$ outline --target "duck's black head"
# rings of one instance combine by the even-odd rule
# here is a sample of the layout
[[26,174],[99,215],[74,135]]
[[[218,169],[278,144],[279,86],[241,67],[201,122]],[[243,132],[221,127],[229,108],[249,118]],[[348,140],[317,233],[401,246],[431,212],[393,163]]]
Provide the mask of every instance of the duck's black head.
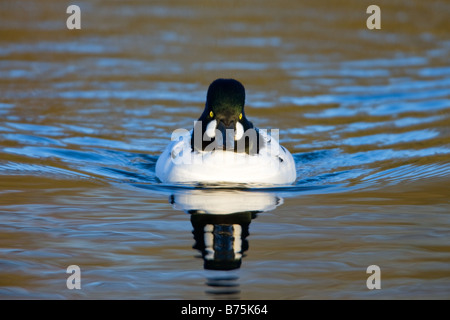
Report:
[[[202,141],[201,145],[196,145],[192,144],[193,149],[204,150],[207,145],[214,141],[220,145],[225,146],[235,145],[235,141],[241,139],[245,131],[253,127],[252,123],[246,119],[244,110],[245,100],[245,88],[239,81],[232,79],[217,79],[210,84],[207,93],[205,108],[199,120],[202,123],[193,131],[201,129],[201,135],[197,133],[197,137],[204,137],[205,135],[210,138]],[[215,141],[217,129],[222,134],[222,141]],[[232,130],[235,135],[229,135]]]
[[232,79],[218,79],[211,83],[208,89],[205,111],[207,112],[207,116],[214,119],[219,123],[223,123],[225,127],[229,127],[233,124],[243,119],[244,106],[245,102],[245,90],[243,85],[239,81]]

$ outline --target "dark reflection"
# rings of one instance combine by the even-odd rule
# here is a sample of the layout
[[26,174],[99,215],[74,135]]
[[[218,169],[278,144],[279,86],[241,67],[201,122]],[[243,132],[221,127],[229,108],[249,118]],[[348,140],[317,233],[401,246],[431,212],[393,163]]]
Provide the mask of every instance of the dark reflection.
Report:
[[[272,210],[283,203],[283,199],[270,192],[262,192],[235,190],[212,189],[180,190],[170,196],[170,202],[174,208],[185,211],[191,215],[191,221],[193,228],[194,243],[193,248],[199,251],[204,262],[204,269],[226,271],[240,269],[245,252],[249,249],[248,239],[250,223],[259,213]],[[206,284],[211,288],[206,293],[217,295],[231,295],[239,293],[238,277],[234,274],[227,273],[207,278]]]
[[179,191],[170,196],[170,202],[174,208],[182,210],[190,214],[195,243],[193,247],[201,252],[205,269],[214,270],[231,270],[240,268],[244,252],[248,250],[249,223],[261,212],[272,210],[284,201],[272,193],[236,190],[198,189]]
[[209,294],[214,295],[218,297],[225,295],[229,298],[240,293],[238,279],[239,281],[239,277],[231,275],[227,276],[221,276],[209,277],[206,282],[206,285],[212,289],[205,291]]
[[196,213],[191,214],[191,222],[194,229],[193,232],[195,243],[193,248],[199,250],[202,254],[205,269],[216,270],[230,270],[240,268],[244,252],[248,250],[248,242],[246,238],[249,234],[249,226],[252,218],[256,218],[256,213],[246,212],[235,213],[224,215],[220,215]]

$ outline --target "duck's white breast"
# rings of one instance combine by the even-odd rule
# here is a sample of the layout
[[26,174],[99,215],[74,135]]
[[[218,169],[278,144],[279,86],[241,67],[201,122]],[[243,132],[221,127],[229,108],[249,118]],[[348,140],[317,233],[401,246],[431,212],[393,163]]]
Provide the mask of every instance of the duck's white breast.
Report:
[[174,141],[170,143],[159,158],[156,165],[156,175],[163,183],[210,183],[215,184],[223,182],[228,183],[261,184],[290,184],[294,182],[296,178],[295,162],[292,156],[288,150],[282,147],[273,139],[256,155],[249,155],[245,153],[237,153],[230,151],[217,150],[210,152],[203,152],[191,151],[190,138],[187,136],[179,141]]

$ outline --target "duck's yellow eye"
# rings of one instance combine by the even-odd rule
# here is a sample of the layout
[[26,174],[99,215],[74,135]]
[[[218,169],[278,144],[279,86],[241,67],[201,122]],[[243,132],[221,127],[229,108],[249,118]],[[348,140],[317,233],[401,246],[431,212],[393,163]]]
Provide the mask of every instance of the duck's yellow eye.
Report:
[[243,115],[241,114],[243,113],[240,113],[239,118],[239,120],[242,120]]
[[210,111],[209,116],[212,118],[214,115],[213,111]]

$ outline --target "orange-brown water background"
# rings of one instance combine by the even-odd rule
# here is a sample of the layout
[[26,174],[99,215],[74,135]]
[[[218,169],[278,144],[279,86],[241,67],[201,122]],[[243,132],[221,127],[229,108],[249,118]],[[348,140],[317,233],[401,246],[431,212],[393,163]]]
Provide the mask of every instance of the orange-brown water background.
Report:
[[[43,1],[1,1],[0,6],[0,299],[35,298],[96,299],[134,298],[157,299],[310,299],[391,299],[450,298],[450,128],[449,1],[355,1]],[[154,164],[176,128],[190,128],[201,113],[208,84],[219,76],[239,79],[247,87],[247,116],[259,128],[279,128],[281,143],[295,155],[298,178],[293,186],[263,190],[229,190],[223,194],[198,190],[201,202],[253,198],[256,211],[266,199],[278,199],[278,206],[257,214],[250,222],[246,248],[240,268],[229,271],[206,270],[195,242],[191,217],[169,199],[192,192],[161,184],[155,177]],[[66,267],[75,264],[81,266],[81,291],[66,288]],[[67,7],[73,3],[81,7],[81,30],[66,29]],[[367,8],[372,3],[381,7],[381,30],[366,29]],[[368,290],[366,268],[375,264],[381,268],[381,290]]]

